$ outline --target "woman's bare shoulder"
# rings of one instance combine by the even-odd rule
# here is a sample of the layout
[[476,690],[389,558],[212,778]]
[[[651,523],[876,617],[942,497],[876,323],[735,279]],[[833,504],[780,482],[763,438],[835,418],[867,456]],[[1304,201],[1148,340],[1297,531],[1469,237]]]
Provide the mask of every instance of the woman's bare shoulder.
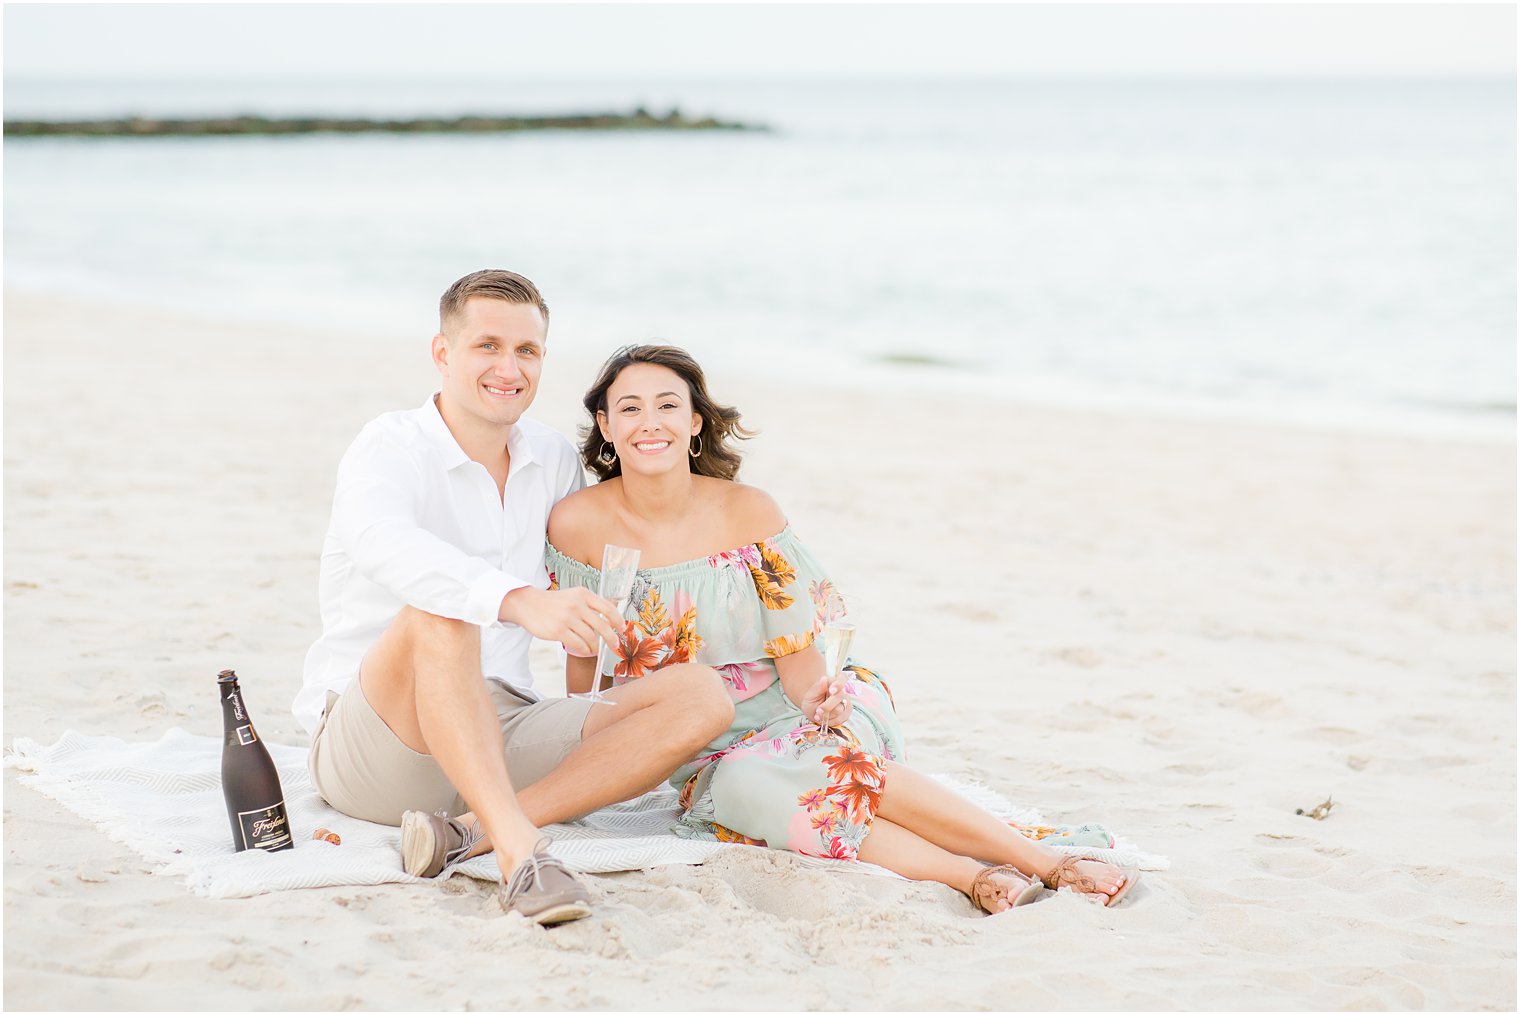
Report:
[[777,501],[768,493],[760,488],[735,482],[724,483],[722,509],[735,545],[754,543],[774,536],[786,527],[786,517]]
[[610,507],[611,485],[615,479],[602,482],[575,492],[560,500],[551,511],[547,529],[548,541],[569,557],[590,563],[599,555],[599,549],[604,540],[599,537]]

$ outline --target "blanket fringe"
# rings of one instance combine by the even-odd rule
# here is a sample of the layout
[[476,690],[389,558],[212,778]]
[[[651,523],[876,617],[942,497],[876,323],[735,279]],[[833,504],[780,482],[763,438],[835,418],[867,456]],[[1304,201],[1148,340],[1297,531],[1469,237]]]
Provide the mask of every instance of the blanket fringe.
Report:
[[49,754],[88,739],[69,729],[55,746],[47,748],[28,738],[17,738],[10,753],[4,757],[4,767],[21,770],[16,781],[56,801],[79,817],[91,822],[111,840],[133,849],[147,860],[163,864],[171,864],[180,857],[180,851],[164,841],[161,833],[148,821],[136,820],[116,803],[109,785],[78,781],[45,771]]

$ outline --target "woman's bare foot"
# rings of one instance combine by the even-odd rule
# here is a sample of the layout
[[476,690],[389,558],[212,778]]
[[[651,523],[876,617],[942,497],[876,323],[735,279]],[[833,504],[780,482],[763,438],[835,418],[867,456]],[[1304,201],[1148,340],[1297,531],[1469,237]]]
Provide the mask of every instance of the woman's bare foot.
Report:
[[989,914],[998,914],[1019,905],[1034,901],[1041,893],[1042,887],[1039,882],[1024,875],[1010,865],[983,868],[972,882],[970,897],[975,904]]
[[1045,885],[1053,889],[1069,887],[1078,893],[1098,898],[1107,906],[1119,901],[1138,880],[1138,871],[1121,868],[1107,861],[1079,859],[1068,855],[1063,857],[1042,879]]

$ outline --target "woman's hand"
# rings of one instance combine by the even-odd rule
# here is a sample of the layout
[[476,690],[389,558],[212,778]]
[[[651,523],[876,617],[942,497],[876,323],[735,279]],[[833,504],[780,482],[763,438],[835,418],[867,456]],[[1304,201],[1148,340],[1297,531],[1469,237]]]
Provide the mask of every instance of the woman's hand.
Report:
[[824,659],[816,646],[810,645],[800,651],[775,658],[774,662],[787,698],[794,702],[805,718],[821,725],[836,726],[845,723],[852,715],[853,705],[845,695],[845,689],[852,676],[846,672],[831,680],[826,673]]
[[805,696],[800,706],[804,716],[822,727],[832,727],[844,724],[850,717],[853,711],[853,704],[848,700],[845,690],[849,677],[843,674],[832,680],[825,673],[812,687]]

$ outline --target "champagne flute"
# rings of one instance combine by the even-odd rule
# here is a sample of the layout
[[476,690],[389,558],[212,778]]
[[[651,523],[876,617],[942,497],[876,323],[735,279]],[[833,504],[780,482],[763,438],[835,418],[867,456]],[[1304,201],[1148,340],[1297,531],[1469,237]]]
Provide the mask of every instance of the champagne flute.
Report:
[[[599,595],[616,603],[617,615],[621,620],[629,606],[641,550],[605,544],[598,590]],[[604,639],[599,638],[592,690],[588,693],[571,695],[598,703],[615,704],[613,700],[605,698],[601,688],[603,671],[606,664],[609,647]]]
[[[827,623],[821,633],[826,674],[831,685],[840,678],[855,631],[855,626],[851,623],[841,620],[834,620]],[[818,722],[820,732],[826,732],[830,728],[823,722]]]

